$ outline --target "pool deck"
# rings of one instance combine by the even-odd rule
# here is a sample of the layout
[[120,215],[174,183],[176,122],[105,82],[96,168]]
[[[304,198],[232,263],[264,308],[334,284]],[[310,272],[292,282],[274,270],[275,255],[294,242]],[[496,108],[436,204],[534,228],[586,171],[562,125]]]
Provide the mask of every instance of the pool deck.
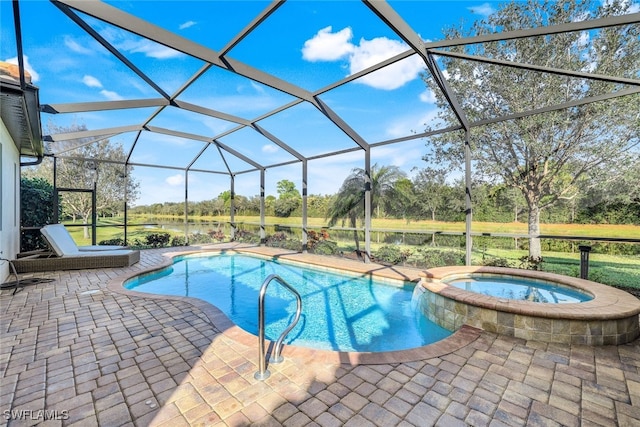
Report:
[[[168,263],[168,254],[195,248],[143,250],[140,263],[128,268],[48,272],[20,275],[31,282],[14,294],[7,288],[0,293],[0,425],[165,426],[197,425],[258,426],[430,426],[538,426],[640,426],[640,340],[618,346],[557,345],[519,339],[466,328],[444,341],[415,351],[381,355],[359,355],[285,348],[285,362],[268,366],[272,376],[262,382],[253,379],[257,368],[257,339],[231,324],[225,316],[207,303],[180,298],[152,297],[118,289],[124,277]],[[346,260],[331,260],[330,266],[377,270],[378,274],[417,279],[418,270],[366,265]],[[316,263],[320,259],[310,255],[296,255],[300,262]],[[273,249],[259,248],[259,252],[274,255]]]

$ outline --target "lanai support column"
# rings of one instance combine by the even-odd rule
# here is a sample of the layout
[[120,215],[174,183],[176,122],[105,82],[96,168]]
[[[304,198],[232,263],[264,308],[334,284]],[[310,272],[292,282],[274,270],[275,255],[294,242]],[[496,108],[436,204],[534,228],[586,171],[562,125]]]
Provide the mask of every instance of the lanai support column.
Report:
[[263,167],[260,171],[260,244],[263,245],[266,243],[265,214],[265,170]]
[[372,204],[371,161],[371,151],[370,147],[366,147],[365,150],[365,196],[364,200],[365,204],[365,248],[364,259],[365,263],[371,263],[371,216]]
[[129,181],[129,168],[126,162],[124,165],[124,246],[128,245],[127,241],[128,235],[128,205],[129,191],[128,187]]
[[307,228],[308,224],[307,211],[307,190],[308,170],[306,157],[302,162],[302,252],[307,253],[308,232]]
[[185,180],[184,191],[185,189],[184,195],[185,193],[184,200],[184,233],[185,241],[187,245],[189,244],[188,233],[188,170],[185,170]]
[[57,180],[57,157],[53,156],[53,182],[54,190],[53,199],[54,197],[53,204],[55,224],[59,222],[59,200]]
[[467,129],[465,133],[465,190],[465,210],[466,214],[465,223],[465,247],[466,249],[465,262],[467,266],[471,266],[472,240],[471,232],[472,220],[472,210],[471,187],[472,182],[471,175],[471,159],[470,136],[470,131]]
[[235,191],[235,175],[231,173],[230,178],[230,228],[231,240],[235,239],[236,230],[235,217],[235,207],[234,203]]

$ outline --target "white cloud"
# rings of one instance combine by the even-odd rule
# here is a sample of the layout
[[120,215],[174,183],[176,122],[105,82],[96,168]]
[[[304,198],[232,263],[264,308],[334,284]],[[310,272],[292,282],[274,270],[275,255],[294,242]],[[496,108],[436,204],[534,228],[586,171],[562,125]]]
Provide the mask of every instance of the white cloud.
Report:
[[431,89],[427,88],[426,90],[421,93],[419,97],[420,101],[425,102],[423,103],[433,104],[436,102],[436,98],[435,94]]
[[264,153],[268,153],[270,154],[275,153],[278,151],[278,147],[276,145],[272,144],[267,144],[262,147],[262,152]]
[[354,74],[362,70],[379,63],[395,55],[403,52],[407,50],[407,46],[403,43],[383,37],[379,37],[371,40],[361,39],[359,46],[355,47],[354,51],[350,59],[350,72]]
[[[381,69],[357,80],[357,82],[365,84],[379,89],[392,90],[401,87],[406,83],[417,78],[419,74],[424,68],[424,64],[419,56],[415,55]],[[401,42],[382,37],[369,40],[361,39],[360,44],[355,50],[350,59],[350,70],[352,74],[372,66],[403,52],[407,50],[407,46]]]
[[197,121],[201,122],[206,128],[210,130],[213,135],[217,135],[231,128],[234,125],[230,122],[220,120],[215,118],[206,116],[200,117],[201,115],[196,116],[197,117]]
[[94,77],[89,75],[85,75],[82,80],[85,85],[89,87],[101,88],[103,87],[101,83],[98,79]]
[[104,89],[100,91],[101,96],[102,95],[109,100],[112,101],[122,100],[124,98],[118,94],[118,93]]
[[129,44],[129,51],[133,53],[142,53],[149,57],[157,59],[165,59],[177,57],[183,55],[181,52],[172,49],[154,42],[147,40],[142,39],[137,42]]
[[101,35],[118,49],[124,51],[132,53],[141,53],[148,57],[159,59],[167,59],[182,56],[182,53],[150,40],[135,36],[124,31],[114,28],[105,28],[100,31]]
[[361,152],[353,152],[341,155],[326,157],[314,160],[309,163],[308,178],[308,190],[309,194],[333,194],[337,192],[345,179],[350,173],[353,168],[364,168],[364,158]]
[[[308,190],[310,194],[334,194],[338,191],[344,180],[351,172],[353,168],[364,168],[364,156],[362,152],[358,151],[340,155],[321,158],[309,162]],[[397,166],[410,175],[412,167],[424,167],[425,163],[422,159],[428,152],[423,139],[417,139],[412,141],[407,141],[402,143],[373,148],[371,152],[372,164],[377,163],[381,165],[392,165]],[[282,177],[282,179],[291,179],[291,175]]]
[[417,114],[410,114],[396,118],[386,127],[386,135],[390,138],[399,138],[407,136],[413,133],[418,133],[423,132],[426,128],[427,124],[433,126],[437,120],[437,109],[431,109],[428,111],[423,111]]
[[[336,61],[344,58],[348,63],[348,68],[351,75],[386,60],[407,50],[407,45],[402,42],[382,37],[369,40],[362,38],[357,46],[350,42],[353,36],[351,28],[347,27],[333,34],[331,26],[322,29],[311,39],[306,41],[302,50],[303,59],[313,62],[320,61]],[[422,60],[416,55],[403,60],[361,78],[356,81],[378,89],[393,90],[416,78],[424,68]]]
[[184,175],[180,174],[175,174],[177,175],[173,175],[166,178],[165,181],[168,185],[173,186],[183,185],[184,183]]
[[411,168],[421,161],[425,151],[424,142],[418,140],[411,144],[400,144],[381,147],[371,151],[372,163],[376,163],[396,166],[406,171],[407,168]]
[[[28,57],[27,55],[23,55],[23,62],[24,68],[31,76],[31,81],[34,83],[38,81],[39,79],[39,75],[33,68],[29,62]],[[4,62],[10,63],[16,65],[18,65],[18,57],[13,57],[5,60]]]
[[179,28],[181,30],[186,29],[193,26],[197,24],[197,22],[195,21],[190,21],[192,20],[188,21],[187,21],[180,25]]
[[65,47],[66,47],[70,50],[77,53],[86,55],[93,54],[93,50],[83,46],[70,36],[68,35],[64,37],[64,41]]
[[353,36],[351,28],[347,27],[335,33],[331,33],[333,27],[329,26],[318,31],[314,37],[306,41],[302,49],[303,59],[313,62],[318,61],[335,61],[351,53],[355,46],[349,42]]
[[250,82],[250,83],[252,87],[257,93],[264,94],[265,92],[265,88],[253,81]]
[[467,8],[471,13],[480,15],[484,16],[488,16],[495,12],[495,10],[491,5],[490,3],[483,3],[482,5],[469,7]]

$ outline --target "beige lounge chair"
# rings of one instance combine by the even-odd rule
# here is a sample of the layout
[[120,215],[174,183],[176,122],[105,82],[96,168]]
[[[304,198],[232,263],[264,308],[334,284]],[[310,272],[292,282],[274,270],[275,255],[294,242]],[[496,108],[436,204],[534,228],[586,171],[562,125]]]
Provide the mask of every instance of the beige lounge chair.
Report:
[[122,246],[105,246],[101,245],[91,246],[77,246],[62,224],[56,224],[43,227],[41,233],[53,251],[55,255],[38,255],[15,259],[13,263],[18,273],[59,270],[124,267],[130,266],[140,261],[140,251],[132,250]]
[[53,224],[44,226],[41,230],[41,232],[48,244],[57,255],[60,256],[75,254],[79,252],[94,251],[120,250],[129,248],[124,246],[108,245],[77,246],[75,242],[63,224]]

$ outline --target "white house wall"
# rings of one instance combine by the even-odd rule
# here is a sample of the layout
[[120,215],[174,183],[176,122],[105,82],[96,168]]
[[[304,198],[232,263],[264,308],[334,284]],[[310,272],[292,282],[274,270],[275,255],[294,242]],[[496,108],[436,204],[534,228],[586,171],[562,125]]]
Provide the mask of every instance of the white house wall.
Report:
[[[20,159],[19,152],[6,127],[3,121],[0,120],[0,228],[0,258],[11,259],[15,259],[16,255],[19,251],[19,238],[20,234],[19,213],[19,179]],[[9,275],[9,264],[3,260],[0,264],[0,282],[6,281]]]

